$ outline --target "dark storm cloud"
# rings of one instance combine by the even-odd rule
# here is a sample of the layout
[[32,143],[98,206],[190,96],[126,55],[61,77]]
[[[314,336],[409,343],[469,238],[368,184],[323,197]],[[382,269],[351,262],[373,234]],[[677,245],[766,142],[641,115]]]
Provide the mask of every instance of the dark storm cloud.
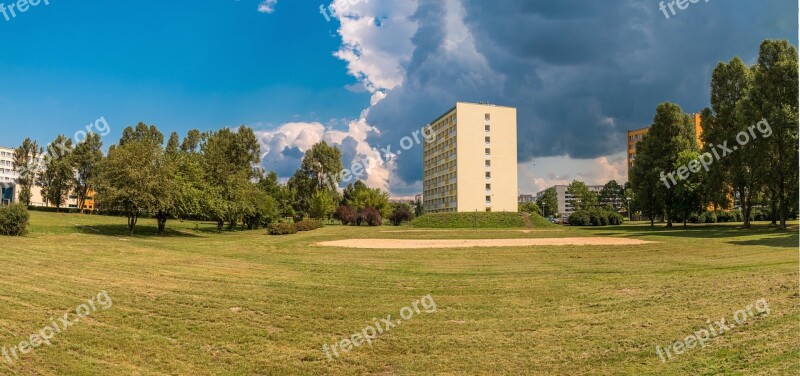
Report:
[[[416,50],[406,68],[405,82],[371,110],[367,121],[383,131],[375,144],[396,144],[398,140],[451,108],[456,101],[482,101],[518,107],[519,120],[519,160],[525,162],[537,157],[568,155],[574,158],[593,158],[624,151],[625,130],[649,126],[658,103],[668,101],[678,103],[687,112],[697,112],[708,105],[710,73],[716,63],[739,55],[749,63],[754,63],[762,39],[787,39],[797,45],[797,4],[791,0],[746,1],[742,0],[698,2],[667,20],[658,8],[659,1],[600,1],[462,0],[466,25],[473,37],[475,47],[485,61],[473,61],[446,48],[448,9],[443,1],[421,0],[416,19],[420,27],[413,40]],[[400,157],[397,172],[408,183],[421,178],[421,155],[414,153]]]

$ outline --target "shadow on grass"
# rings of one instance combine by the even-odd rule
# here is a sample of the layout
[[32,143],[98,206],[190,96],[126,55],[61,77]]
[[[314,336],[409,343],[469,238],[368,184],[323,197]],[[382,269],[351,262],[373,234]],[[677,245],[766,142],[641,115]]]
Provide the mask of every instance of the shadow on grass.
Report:
[[[127,225],[123,224],[104,224],[100,225],[75,225],[79,232],[86,234],[93,235],[120,237],[128,237],[129,233]],[[178,237],[195,238],[200,236],[191,233],[186,230],[181,231],[172,229],[168,225],[163,235],[159,235],[157,226],[137,225],[134,229],[134,237]]]
[[620,226],[594,229],[597,235],[612,236],[630,236],[634,237],[645,236],[660,236],[693,239],[730,239],[744,237],[762,236],[760,238],[743,240],[731,240],[727,242],[736,245],[756,245],[794,248],[798,248],[798,225],[791,225],[785,230],[766,224],[755,224],[749,229],[745,229],[736,224],[720,225],[690,225],[684,228],[682,224],[677,224],[671,228],[658,224],[654,227],[632,226]]

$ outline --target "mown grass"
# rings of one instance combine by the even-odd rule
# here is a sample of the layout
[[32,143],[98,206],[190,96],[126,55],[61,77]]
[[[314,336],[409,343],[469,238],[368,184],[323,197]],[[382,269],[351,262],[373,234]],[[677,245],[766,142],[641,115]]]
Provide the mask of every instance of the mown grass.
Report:
[[[477,228],[481,229],[502,228],[525,228],[526,224],[521,213],[499,212],[477,212],[473,213],[445,213],[427,214],[417,218],[412,221],[412,226],[418,228],[443,228],[462,229]],[[531,224],[535,227],[555,227],[550,223],[545,219],[535,214],[530,214]]]
[[[32,212],[31,234],[23,238],[0,238],[0,263],[4,271],[0,286],[0,346],[12,346],[104,289],[114,301],[110,309],[97,312],[9,366],[1,357],[0,374],[75,375],[113,374],[162,375],[405,374],[797,374],[800,369],[800,301],[798,294],[798,230],[780,231],[761,224],[748,231],[729,225],[665,229],[637,225],[582,229],[561,227],[527,231],[504,229],[468,230],[421,230],[408,227],[361,228],[337,226],[281,237],[267,236],[265,231],[213,234],[213,224],[170,221],[167,236],[155,236],[155,221],[141,220],[136,237],[125,237],[125,220],[118,218]],[[651,240],[657,243],[634,247],[530,247],[431,250],[355,250],[314,246],[317,241],[356,238],[407,239],[562,237],[569,236],[620,236]],[[763,297],[772,312],[663,364],[657,355],[655,345],[665,346],[705,326],[706,320],[727,317]],[[436,313],[419,315],[331,363],[321,347],[357,332],[377,318],[398,315],[399,309],[430,293],[438,308]]]

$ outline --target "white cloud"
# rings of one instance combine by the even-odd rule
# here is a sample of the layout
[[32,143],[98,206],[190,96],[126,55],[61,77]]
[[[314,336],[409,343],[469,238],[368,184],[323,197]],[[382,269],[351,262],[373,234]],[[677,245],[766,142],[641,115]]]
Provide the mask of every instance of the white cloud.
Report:
[[264,0],[258,7],[258,11],[264,13],[272,13],[275,11],[275,7],[277,4],[278,0]]

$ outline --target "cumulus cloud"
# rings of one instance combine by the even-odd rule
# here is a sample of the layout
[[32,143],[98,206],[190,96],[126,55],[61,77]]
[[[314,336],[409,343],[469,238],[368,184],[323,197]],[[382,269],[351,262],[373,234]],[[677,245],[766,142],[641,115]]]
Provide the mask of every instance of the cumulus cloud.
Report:
[[258,7],[258,11],[264,13],[272,13],[275,11],[275,7],[277,4],[278,0],[264,0]]

